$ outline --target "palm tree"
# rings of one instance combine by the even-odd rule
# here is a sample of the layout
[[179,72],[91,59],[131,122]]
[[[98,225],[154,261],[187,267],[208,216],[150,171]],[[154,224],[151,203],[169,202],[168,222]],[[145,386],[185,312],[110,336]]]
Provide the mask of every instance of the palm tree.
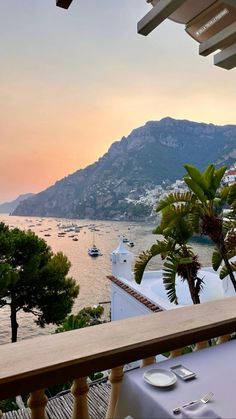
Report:
[[[145,269],[149,261],[155,256],[161,254],[165,261],[163,265],[163,279],[170,301],[178,303],[175,291],[175,282],[176,274],[180,275],[183,280],[187,280],[193,304],[199,303],[199,293],[203,283],[197,276],[197,272],[200,266],[197,256],[187,244],[194,233],[206,235],[215,243],[215,250],[212,257],[212,266],[217,271],[223,260],[224,264],[220,272],[221,279],[229,275],[236,292],[236,281],[233,273],[236,269],[236,263],[229,260],[236,255],[236,184],[229,187],[220,187],[226,168],[222,167],[217,170],[213,164],[209,165],[206,170],[202,173],[193,166],[186,164],[185,168],[187,173],[184,179],[190,190],[189,192],[183,192],[171,193],[158,202],[156,211],[161,213],[162,217],[160,226],[154,232],[164,235],[165,239],[154,244],[149,251],[143,252],[135,264],[135,276],[136,282],[140,283]],[[230,205],[230,212],[227,218],[223,217],[222,209],[224,205]]]
[[[236,263],[229,260],[236,255],[236,190],[236,184],[224,187],[220,187],[226,168],[225,166],[217,170],[213,164],[209,165],[206,170],[202,173],[193,166],[186,164],[185,167],[187,174],[184,179],[189,188],[192,192],[190,211],[195,232],[199,232],[204,235],[206,235],[215,243],[215,250],[213,254],[212,261],[213,268],[217,270],[223,261],[224,265],[220,273],[221,280],[228,274],[236,292],[236,281],[233,272],[236,271]],[[230,216],[226,218],[223,217],[222,209],[225,204],[231,205],[231,209]],[[165,208],[168,210],[168,204]]]
[[[157,212],[161,212],[162,217],[160,225],[154,230],[154,234],[162,234],[165,240],[159,240],[147,251],[141,254],[135,264],[134,273],[135,271],[135,279],[137,283],[141,283],[144,271],[150,260],[155,256],[160,255],[164,261],[163,266],[163,280],[169,301],[178,304],[178,299],[176,293],[176,276],[179,275],[183,281],[187,281],[191,297],[193,304],[200,304],[200,299],[199,295],[204,281],[198,277],[198,271],[200,267],[198,256],[194,254],[193,249],[187,245],[189,239],[193,234],[193,230],[191,218],[189,215],[192,195],[190,192],[179,194],[172,194],[168,196],[160,202],[157,208]],[[165,208],[168,201],[168,209]]]

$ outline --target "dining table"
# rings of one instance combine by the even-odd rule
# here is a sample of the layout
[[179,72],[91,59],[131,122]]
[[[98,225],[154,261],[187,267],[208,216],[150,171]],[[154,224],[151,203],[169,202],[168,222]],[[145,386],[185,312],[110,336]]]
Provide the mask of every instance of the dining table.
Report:
[[[201,399],[206,394],[210,392],[214,394],[213,398],[206,404],[199,403],[203,408],[200,418],[220,418],[231,419],[236,418],[236,339],[231,341],[192,352],[151,365],[126,372],[121,385],[119,397],[116,405],[114,417],[118,419],[130,416],[137,419],[165,419],[170,418],[181,419],[187,417],[198,417],[184,414],[189,411],[187,407],[182,409],[178,415],[173,413],[173,409],[193,400]],[[161,387],[151,384],[144,379],[153,369],[161,368],[168,371],[176,365],[181,365],[195,373],[196,377],[185,381],[178,376],[176,382],[165,387]],[[204,410],[206,413],[204,417]]]

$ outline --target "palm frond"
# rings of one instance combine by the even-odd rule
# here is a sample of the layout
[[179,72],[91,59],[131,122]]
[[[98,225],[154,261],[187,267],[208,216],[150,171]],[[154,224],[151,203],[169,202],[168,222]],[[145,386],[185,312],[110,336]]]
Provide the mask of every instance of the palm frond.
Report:
[[192,192],[188,191],[189,192],[181,192],[171,193],[160,200],[157,205],[156,211],[158,212],[165,208],[177,203],[184,202],[190,202],[193,200],[193,196]]
[[236,202],[236,184],[234,184],[229,187],[228,197],[227,201],[229,205],[231,205]]
[[217,195],[221,200],[223,202],[229,201],[228,200],[230,189],[230,187],[229,186],[225,186],[223,187],[218,191]]
[[220,183],[222,179],[227,168],[226,166],[223,166],[217,170],[215,170],[214,177],[212,183],[213,187],[215,191],[216,192],[220,185]]
[[204,282],[202,278],[197,277],[196,279],[195,288],[197,294],[198,296],[203,289],[204,283]]
[[173,250],[175,246],[175,241],[171,238],[167,240],[158,241],[148,250],[141,253],[135,263],[134,269],[135,281],[139,284],[141,283],[143,276],[143,274],[147,265],[152,258],[158,255],[163,255],[161,256],[165,258],[168,253]]
[[[225,277],[229,275],[229,273],[227,267],[224,265],[221,270],[220,273],[220,279],[224,279]],[[230,265],[233,272],[236,272],[236,262],[231,262]]]
[[213,205],[215,214],[219,214],[217,215],[221,214],[223,205],[224,204],[223,200],[219,197],[215,197],[213,200]]
[[167,294],[169,301],[172,303],[178,304],[178,300],[176,292],[176,276],[178,263],[174,256],[170,255],[169,255],[164,263],[163,268],[163,281]]
[[202,203],[206,202],[207,198],[204,193],[204,191],[197,183],[193,181],[190,177],[184,176],[184,180],[186,184],[187,184],[191,191],[192,190],[194,192],[197,197]]
[[191,224],[192,228],[195,233],[199,233],[200,229],[200,217],[199,212],[195,211],[194,211],[188,215],[188,218]]
[[192,223],[190,215],[191,213],[189,208],[188,203],[182,203],[175,207],[172,207],[168,209],[166,208],[162,210],[162,217],[161,222],[158,228],[155,232],[161,234],[165,237],[171,237],[175,239],[178,243],[184,243],[188,241],[192,235],[194,231],[194,227]]
[[207,189],[207,184],[203,175],[197,168],[189,164],[185,164],[184,166],[189,176],[195,185],[197,185],[201,188],[203,192],[207,192],[208,188]]
[[230,249],[227,253],[227,257],[229,260],[234,257],[236,256],[236,248],[232,248],[234,249]]
[[223,219],[222,229],[223,237],[226,238],[228,234],[229,235],[231,231],[233,232],[235,230],[236,226],[236,220],[231,219],[227,218],[228,219]]
[[160,225],[162,229],[165,227],[172,225],[173,227],[178,224],[180,218],[181,219],[182,219],[187,216],[191,213],[191,209],[189,203],[180,203],[179,205],[175,206],[171,206],[162,210],[162,219]]
[[161,255],[165,258],[168,253],[174,251],[176,243],[175,240],[170,237],[167,239],[165,239],[161,241],[159,240],[153,245],[152,246],[150,250],[153,256]]
[[210,164],[203,173],[202,175],[205,181],[207,188],[211,188],[213,178],[215,170],[215,168],[213,164]]
[[212,266],[215,271],[217,271],[220,266],[222,261],[222,257],[218,250],[215,250],[212,255]]
[[140,284],[142,280],[144,271],[148,263],[152,258],[153,256],[150,250],[149,250],[141,253],[135,263],[134,270],[134,275],[136,283]]

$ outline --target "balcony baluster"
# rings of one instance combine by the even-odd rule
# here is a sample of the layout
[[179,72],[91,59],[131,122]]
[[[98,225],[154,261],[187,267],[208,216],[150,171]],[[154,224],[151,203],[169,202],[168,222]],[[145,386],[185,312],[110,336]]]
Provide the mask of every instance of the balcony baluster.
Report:
[[224,343],[228,341],[229,341],[231,336],[229,334],[227,335],[223,335],[219,337],[218,336],[217,343],[218,344]]
[[208,341],[200,341],[202,342],[197,342],[195,345],[194,349],[193,350],[194,352],[205,348],[208,347]]
[[45,410],[47,403],[48,399],[46,395],[45,394],[44,390],[40,389],[42,390],[37,390],[30,393],[30,396],[27,402],[28,407],[31,409],[31,419],[47,419],[47,414],[46,416]]
[[87,394],[89,390],[89,388],[87,382],[87,377],[79,377],[81,378],[74,379],[73,382],[71,389],[71,393],[73,394],[74,398],[73,410],[72,419],[89,419],[89,414],[87,400]]
[[142,368],[149,365],[156,363],[156,359],[155,356],[151,356],[151,357],[146,358],[142,360],[141,364],[141,368]]
[[182,355],[183,348],[179,348],[179,349],[172,350],[170,353],[169,358],[174,358],[179,356]]
[[114,417],[114,413],[117,401],[119,396],[120,388],[123,378],[124,373],[123,370],[123,366],[112,368],[109,376],[109,380],[112,386],[111,389],[111,393],[107,412],[106,419],[110,419]]

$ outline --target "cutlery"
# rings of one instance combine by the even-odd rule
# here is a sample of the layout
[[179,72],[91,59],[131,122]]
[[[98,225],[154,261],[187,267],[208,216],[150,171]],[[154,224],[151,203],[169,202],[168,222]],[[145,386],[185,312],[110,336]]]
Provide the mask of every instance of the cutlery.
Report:
[[181,410],[179,409],[189,406],[198,402],[200,402],[204,403],[204,404],[208,402],[213,398],[214,394],[215,393],[209,392],[202,397],[202,398],[195,400],[189,402],[185,404],[174,409],[173,408],[173,413],[175,414],[179,414]]

